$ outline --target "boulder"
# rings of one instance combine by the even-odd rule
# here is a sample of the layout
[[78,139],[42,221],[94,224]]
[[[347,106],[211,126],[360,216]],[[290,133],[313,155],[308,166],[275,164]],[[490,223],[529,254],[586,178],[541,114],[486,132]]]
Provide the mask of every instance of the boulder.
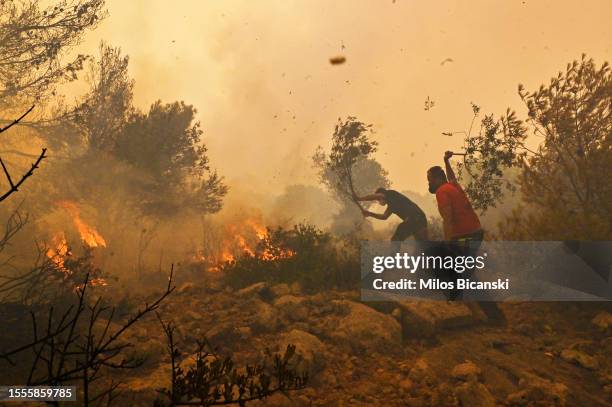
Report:
[[465,362],[457,365],[452,369],[451,375],[454,379],[466,381],[478,380],[478,379],[481,374],[481,369],[477,365],[467,359]]
[[421,383],[432,384],[434,381],[434,373],[433,371],[425,359],[419,358],[410,369],[408,373],[408,378],[417,383]]
[[279,322],[278,312],[276,308],[260,300],[256,300],[249,303],[252,313],[249,318],[250,322],[250,325],[254,332],[269,332],[277,330]]
[[280,283],[275,285],[270,288],[271,293],[276,297],[281,297],[285,295],[291,294],[291,290],[288,284],[284,283]]
[[325,349],[325,345],[315,336],[307,332],[298,329],[294,329],[284,334],[283,334],[279,343],[279,352],[284,353],[289,344],[296,346],[295,366],[300,371],[312,373],[320,371],[324,366],[325,356],[324,358]]
[[270,293],[270,289],[268,283],[264,282],[259,282],[246,287],[239,290],[235,293],[237,297],[242,297],[244,298],[260,296],[265,296]]
[[399,303],[402,313],[402,328],[403,338],[414,337],[425,337],[432,336],[444,329],[472,326],[482,320],[482,315],[475,315],[472,309],[464,303],[458,302],[424,301],[403,301]]
[[596,370],[600,367],[597,359],[579,350],[575,349],[564,349],[560,355],[562,359],[568,362],[576,364],[584,368],[591,370]]
[[401,331],[399,323],[391,316],[378,312],[363,304],[347,300],[337,300],[333,302],[336,307],[344,309],[345,315],[340,320],[335,329],[330,335],[338,340],[349,343],[352,347],[380,351],[391,348],[398,348],[401,344]]
[[304,303],[304,298],[288,294],[276,299],[274,302],[274,306],[278,309],[289,319],[293,321],[302,321],[307,319],[309,311],[308,310]]
[[612,330],[612,314],[606,311],[602,311],[595,316],[592,321],[593,325],[601,331],[606,332]]
[[301,295],[302,293],[302,286],[298,281],[294,282],[290,285],[290,290],[291,294],[296,295]]
[[534,375],[530,374],[519,379],[519,391],[508,395],[506,403],[509,407],[519,407],[535,405],[560,407],[564,407],[568,404],[566,400],[568,393],[568,387],[561,383],[554,383]]
[[455,389],[456,396],[459,401],[461,406],[470,407],[495,407],[496,405],[494,398],[485,385],[479,382],[474,381],[470,381],[462,384]]

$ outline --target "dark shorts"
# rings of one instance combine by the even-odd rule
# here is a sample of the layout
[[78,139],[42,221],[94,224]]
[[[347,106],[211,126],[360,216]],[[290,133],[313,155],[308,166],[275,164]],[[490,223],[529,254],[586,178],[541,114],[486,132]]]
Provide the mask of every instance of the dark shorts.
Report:
[[415,238],[425,229],[427,228],[427,221],[425,217],[418,216],[420,217],[411,218],[404,221],[397,226],[395,232],[391,238],[391,241],[403,241],[411,236],[415,236]]

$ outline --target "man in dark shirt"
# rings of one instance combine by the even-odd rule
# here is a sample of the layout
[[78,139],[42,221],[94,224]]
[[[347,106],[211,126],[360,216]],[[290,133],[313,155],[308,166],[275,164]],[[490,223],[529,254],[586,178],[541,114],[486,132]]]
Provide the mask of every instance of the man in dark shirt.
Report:
[[373,194],[362,197],[354,197],[359,201],[377,201],[382,205],[388,206],[383,214],[378,214],[362,209],[363,215],[386,221],[393,213],[404,221],[399,224],[391,239],[393,241],[402,241],[413,235],[416,240],[427,240],[427,219],[425,213],[412,201],[404,195],[396,191],[379,188]]

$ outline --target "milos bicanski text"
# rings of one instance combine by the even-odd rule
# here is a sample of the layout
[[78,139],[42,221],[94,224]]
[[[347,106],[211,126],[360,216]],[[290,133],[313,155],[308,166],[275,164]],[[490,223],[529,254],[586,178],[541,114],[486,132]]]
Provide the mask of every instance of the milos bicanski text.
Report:
[[467,271],[473,272],[484,271],[487,253],[477,256],[452,256],[426,255],[422,253],[418,255],[411,255],[407,253],[397,253],[393,256],[374,256],[372,260],[372,272],[378,274],[388,271],[404,270],[414,275],[417,271],[436,272],[455,272],[458,276],[453,281],[441,280],[430,275],[426,276],[421,276],[417,279],[403,278],[392,281],[386,281],[382,278],[373,279],[373,288],[377,290],[446,290],[450,289],[469,290],[509,290],[509,279],[498,279],[494,281],[479,281],[466,278],[460,276]]

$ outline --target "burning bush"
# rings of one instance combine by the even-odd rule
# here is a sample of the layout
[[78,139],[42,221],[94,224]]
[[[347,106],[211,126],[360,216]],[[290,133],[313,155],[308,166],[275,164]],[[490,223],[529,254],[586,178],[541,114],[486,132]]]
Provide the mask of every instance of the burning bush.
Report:
[[359,277],[357,256],[351,255],[356,248],[354,242],[344,239],[334,238],[331,234],[322,231],[311,225],[299,224],[290,229],[279,227],[273,229],[269,228],[254,250],[245,251],[241,256],[226,262],[220,267],[228,283],[236,288],[246,286],[260,281],[281,282],[289,283],[300,282],[305,289],[313,289],[323,287],[346,288],[353,287],[357,282]]

